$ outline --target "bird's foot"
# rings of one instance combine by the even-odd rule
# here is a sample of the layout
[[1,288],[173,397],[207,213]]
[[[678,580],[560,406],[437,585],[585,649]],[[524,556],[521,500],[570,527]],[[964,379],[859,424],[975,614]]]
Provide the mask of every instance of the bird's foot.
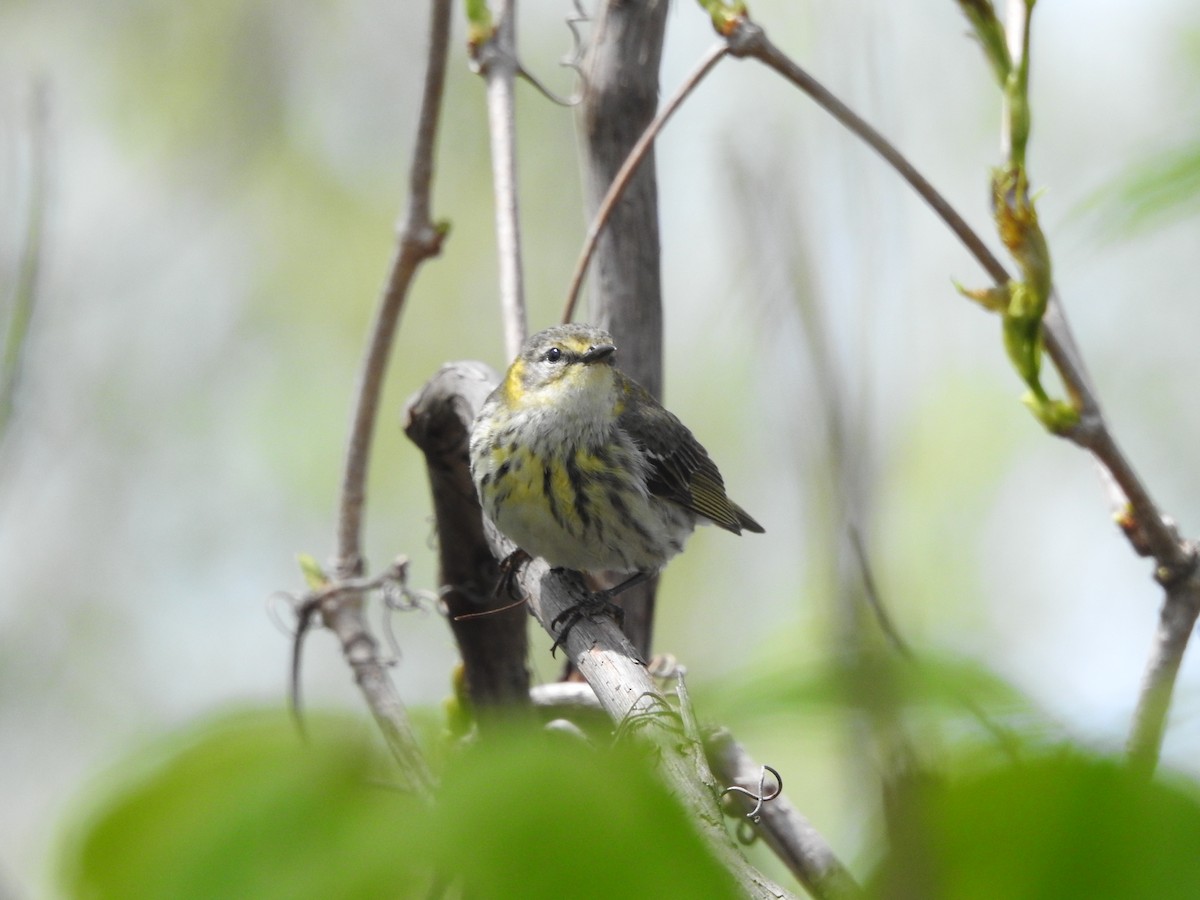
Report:
[[[619,628],[623,627],[625,610],[611,599],[616,591],[609,589],[595,592],[586,592],[585,598],[560,612],[550,623],[550,629],[556,634],[551,649],[552,657],[560,646],[563,646],[572,628],[583,619],[593,620],[602,615],[612,618]],[[566,570],[555,570],[565,574]],[[581,577],[578,582],[582,585]]]

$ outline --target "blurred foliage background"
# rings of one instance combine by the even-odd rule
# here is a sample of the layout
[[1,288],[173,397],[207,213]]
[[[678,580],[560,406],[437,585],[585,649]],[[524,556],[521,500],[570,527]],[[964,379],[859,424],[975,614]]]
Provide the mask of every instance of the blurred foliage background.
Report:
[[[424,4],[369,1],[320,3],[7,0],[0,7],[0,296],[7,325],[39,171],[46,187],[36,301],[0,465],[0,895],[49,891],[57,834],[116,760],[165,732],[232,708],[283,705],[290,642],[268,613],[272,591],[300,588],[294,553],[327,554],[358,356],[391,249],[415,121],[425,34]],[[972,261],[892,174],[787,86],[751,63],[725,62],[677,116],[658,147],[665,260],[667,400],[712,451],[735,497],[768,528],[763,538],[700,532],[664,578],[657,644],[686,662],[701,712],[732,726],[757,757],[786,772],[789,794],[850,861],[868,845],[875,790],[860,777],[872,758],[854,718],[821,685],[856,633],[877,644],[846,527],[861,532],[880,592],[904,637],[943,674],[999,698],[1039,732],[1115,750],[1125,736],[1157,617],[1159,591],[1114,527],[1094,469],[1077,450],[1045,436],[1026,412],[1000,344],[998,323],[954,294],[950,280],[980,281]],[[1116,432],[1162,504],[1190,535],[1200,529],[1200,485],[1189,462],[1199,442],[1196,276],[1200,20],[1184,0],[1131,3],[1040,3],[1035,18],[1031,168],[1063,298]],[[997,159],[998,96],[954,3],[760,0],[752,10],[773,37],[895,141],[985,236],[987,168]],[[411,556],[413,587],[434,586],[426,477],[397,423],[402,403],[444,360],[501,358],[483,86],[468,71],[458,15],[440,147],[434,211],[454,223],[443,257],[423,269],[402,320],[370,482],[367,546],[376,569],[399,552]],[[583,230],[572,115],[522,86],[518,108],[524,233],[532,328],[555,320]],[[435,613],[392,620],[401,650],[395,676],[410,705],[433,708],[448,694],[453,642]],[[565,3],[522,3],[520,42],[524,64],[567,94]],[[1199,672],[1192,653],[1184,666],[1165,752],[1169,766],[1197,773]],[[662,84],[669,92],[714,38],[699,9],[679,1],[671,10]],[[303,679],[311,704],[361,712],[332,640],[312,640]],[[539,635],[534,663],[544,679],[555,676]]]

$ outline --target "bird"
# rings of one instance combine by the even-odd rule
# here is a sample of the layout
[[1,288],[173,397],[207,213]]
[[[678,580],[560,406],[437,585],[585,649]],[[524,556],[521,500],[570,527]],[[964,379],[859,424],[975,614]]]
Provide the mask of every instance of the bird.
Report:
[[[470,469],[484,515],[523,552],[545,559],[552,567],[586,573],[613,572],[629,576],[614,587],[594,593],[584,614],[603,608],[620,617],[612,597],[658,573],[679,552],[697,524],[714,524],[734,534],[765,532],[762,526],[727,495],[721,472],[692,432],[648,391],[615,366],[616,346],[609,332],[588,324],[563,324],[530,335],[495,390],[486,398],[472,424],[469,443]],[[555,641],[559,646],[577,614]]]

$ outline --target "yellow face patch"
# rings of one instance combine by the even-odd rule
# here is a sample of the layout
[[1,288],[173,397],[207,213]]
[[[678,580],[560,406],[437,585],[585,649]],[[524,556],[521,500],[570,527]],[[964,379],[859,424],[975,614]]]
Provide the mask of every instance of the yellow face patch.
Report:
[[[580,359],[596,345],[586,337],[568,335],[559,340],[529,348],[510,365],[503,383],[503,401],[511,411],[524,407],[554,406],[565,402],[564,393],[574,397],[609,391],[614,376],[611,364],[606,360],[604,364],[587,364]],[[557,359],[546,359],[545,354],[556,347],[563,355]]]
[[507,405],[511,407],[518,405],[524,392],[523,381],[525,366],[524,360],[518,358],[511,364],[504,383],[504,398]]

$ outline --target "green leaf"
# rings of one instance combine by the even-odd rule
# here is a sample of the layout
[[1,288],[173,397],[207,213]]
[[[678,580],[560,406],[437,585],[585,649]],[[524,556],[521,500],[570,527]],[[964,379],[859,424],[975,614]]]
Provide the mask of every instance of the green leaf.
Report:
[[330,580],[321,566],[314,557],[306,553],[299,553],[296,558],[302,574],[309,589],[315,591],[321,590],[328,586]]
[[960,7],[969,20],[991,66],[998,84],[1005,85],[1011,70],[1012,64],[1005,37],[1003,27],[996,15],[993,4],[988,0],[958,0]]
[[1118,234],[1122,229],[1136,230],[1194,214],[1200,202],[1200,145],[1191,145],[1163,153],[1133,167],[1099,198],[1098,202],[1107,230]]
[[435,823],[444,864],[454,864],[462,874],[467,896],[524,898],[621,897],[719,898],[739,896],[725,870],[710,856],[685,812],[652,773],[649,761],[624,744],[602,752],[555,734],[493,736],[466,752],[446,774]]
[[281,714],[249,713],[225,717],[192,729],[181,736],[138,754],[68,845],[63,868],[66,894],[71,897],[176,900],[223,898],[372,898],[403,895],[428,883],[428,856],[413,799],[378,784],[385,775],[373,768],[363,724],[345,717],[309,716],[309,744],[302,743],[289,719]]
[[1012,713],[1031,714],[1036,706],[1016,688],[976,661],[920,648],[914,660],[906,660],[885,647],[875,653],[863,655],[854,663],[834,659],[815,667],[802,668],[792,665],[757,669],[738,676],[726,676],[720,684],[703,686],[699,691],[703,699],[702,715],[725,722],[728,718],[753,719],[788,711],[804,713],[825,708],[829,710],[856,707],[862,680],[876,684],[875,695],[885,694],[897,706],[961,710],[966,700],[1000,714]]
[[390,770],[370,751],[369,725],[347,717],[309,716],[307,745],[283,714],[245,713],[206,723],[138,753],[110,783],[67,841],[62,857],[62,893],[68,897],[188,900],[427,897],[433,885],[450,886],[473,898],[643,897],[716,898],[739,896],[727,872],[711,857],[687,814],[654,776],[651,761],[626,746],[602,751],[540,731],[492,734],[452,756],[433,810],[387,784]]
[[896,897],[1047,900],[1151,897],[1161,900],[1195,898],[1200,891],[1200,804],[1195,783],[1167,780],[1148,782],[1115,761],[1065,752],[951,781],[922,781],[901,789],[891,816],[893,845],[873,880],[873,896]]

